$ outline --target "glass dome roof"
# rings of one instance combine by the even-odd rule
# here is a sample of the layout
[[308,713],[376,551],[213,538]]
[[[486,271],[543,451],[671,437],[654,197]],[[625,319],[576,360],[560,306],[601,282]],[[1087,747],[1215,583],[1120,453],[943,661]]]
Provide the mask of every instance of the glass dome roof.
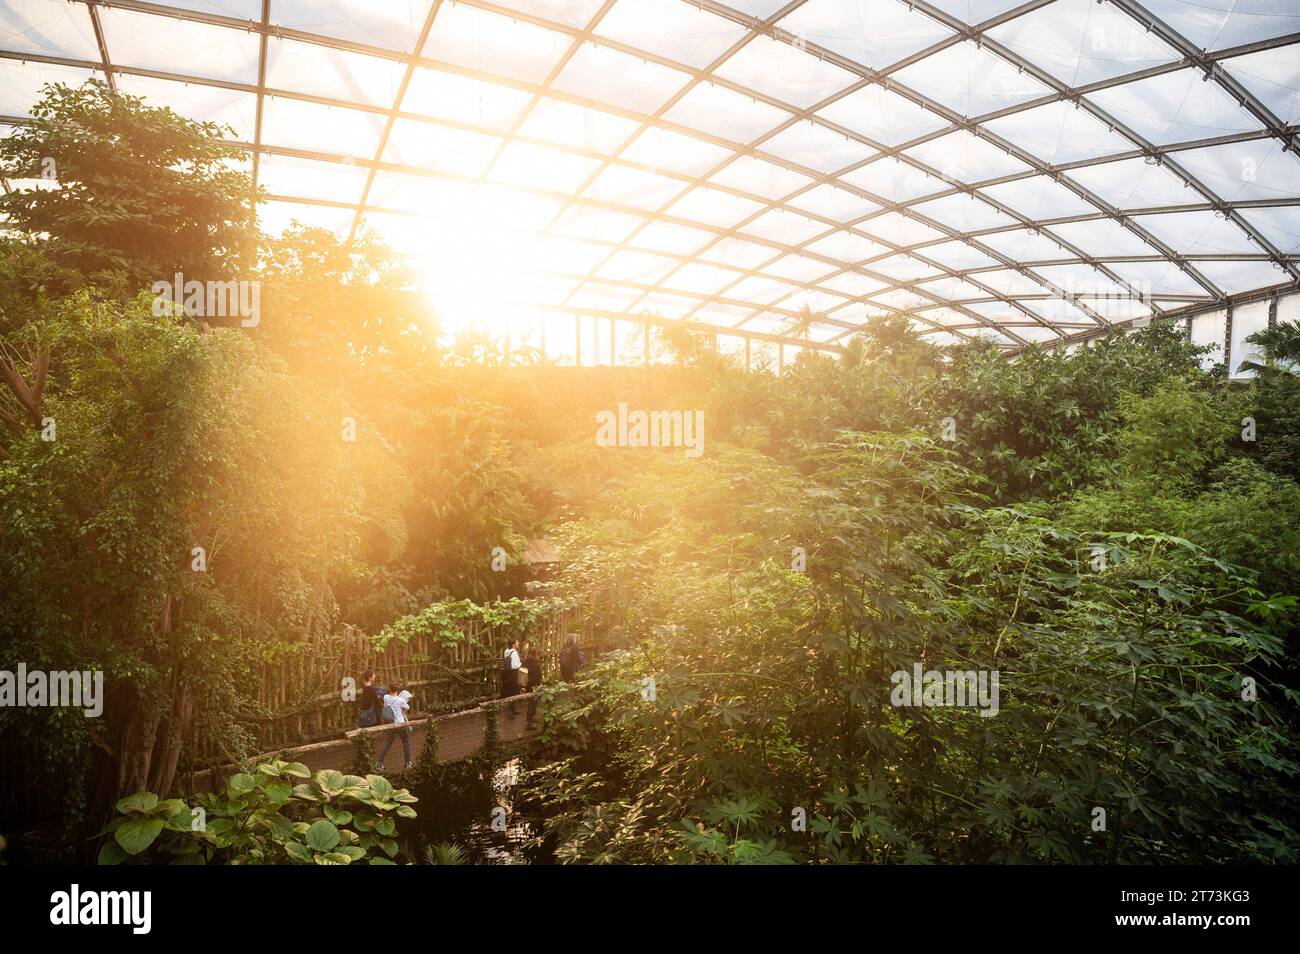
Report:
[[183,0],[4,0],[0,5],[0,124],[22,123],[44,83],[106,76],[116,87],[195,118],[229,124],[268,200],[260,208],[263,227],[274,232],[294,218],[348,235],[369,227],[418,265],[446,309],[698,323],[719,332],[833,348],[873,315],[902,311],[936,342],[984,336],[1009,349],[1086,338],[1111,326],[1254,303],[1300,281],[1300,5],[1294,0],[561,0]]

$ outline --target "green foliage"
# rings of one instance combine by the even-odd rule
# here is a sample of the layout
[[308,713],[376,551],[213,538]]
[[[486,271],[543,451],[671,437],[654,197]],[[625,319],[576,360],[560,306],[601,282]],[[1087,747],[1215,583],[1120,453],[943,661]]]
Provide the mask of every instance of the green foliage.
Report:
[[[66,711],[0,712],[0,732],[43,751],[74,817],[92,765],[91,752],[105,747],[114,754],[126,791],[168,787],[183,762],[174,753],[183,740],[213,742],[235,755],[248,750],[248,723],[259,715],[246,696],[253,666],[276,659],[283,645],[333,626],[336,610],[329,588],[331,570],[355,550],[356,518],[348,513],[357,494],[329,410],[289,378],[278,361],[236,330],[206,333],[154,318],[144,297],[121,305],[80,294],[57,302],[23,332],[50,343],[58,376],[45,395],[45,412],[57,422],[57,440],[44,442],[36,429],[0,435],[0,662],[52,669],[99,669],[113,701],[102,720],[70,719]],[[204,548],[204,564],[196,570],[194,547]]]
[[1241,367],[1246,370],[1252,370],[1270,379],[1282,375],[1295,377],[1300,366],[1300,322],[1293,321],[1280,323],[1246,337],[1246,342],[1263,347],[1265,364],[1249,361],[1242,362]]
[[1124,396],[1145,397],[1173,376],[1195,372],[1199,349],[1188,342],[1180,328],[1156,323],[1133,335],[1115,334],[1070,354],[1029,349],[1013,362],[1006,361],[994,348],[959,351],[951,367],[937,378],[927,400],[930,433],[937,433],[941,419],[951,416],[957,423],[956,447],[969,467],[986,478],[1000,501],[1019,501],[1030,495],[1049,498],[1087,484],[1113,452],[1114,434],[1121,425]]
[[1120,413],[1123,424],[1117,431],[1116,452],[1123,476],[1150,483],[1156,481],[1183,486],[1195,486],[1203,483],[1211,467],[1226,457],[1228,440],[1238,432],[1242,402],[1235,408],[1211,395],[1195,392],[1183,381],[1172,381],[1144,397],[1128,394],[1121,397]]
[[424,858],[424,863],[428,865],[464,865],[469,863],[467,854],[463,848],[455,844],[446,842],[440,842],[426,847]]
[[1300,375],[1280,377],[1262,377],[1255,381],[1247,393],[1251,405],[1248,412],[1254,418],[1256,427],[1256,439],[1247,452],[1264,467],[1293,481],[1300,481]]
[[352,762],[348,770],[350,774],[358,776],[367,776],[373,774],[379,774],[381,770],[375,752],[375,734],[362,732],[357,734],[352,737],[354,753]]
[[[523,797],[540,805],[559,860],[573,862],[1126,862],[1294,860],[1296,848],[1294,701],[1278,678],[1282,641],[1260,616],[1254,579],[1185,540],[1159,533],[1084,533],[1008,507],[981,510],[962,503],[961,490],[976,481],[927,440],[885,435],[847,435],[811,456],[802,484],[787,473],[732,461],[698,463],[698,475],[667,465],[652,476],[660,511],[633,533],[610,521],[587,520],[566,544],[578,557],[571,585],[601,566],[637,639],[633,649],[601,658],[571,691],[543,694],[544,742],[553,760],[529,776]],[[964,708],[901,708],[891,703],[891,676],[918,661],[927,669],[1000,671],[1002,708],[990,719]],[[809,540],[806,573],[790,572],[784,557],[796,540]],[[1092,831],[1094,807],[1110,815],[1106,832]],[[1255,679],[1260,699],[1243,700],[1242,678]],[[805,811],[806,832],[789,826],[795,808]],[[648,674],[656,681],[653,699],[642,692]]]
[[62,84],[46,85],[42,98],[32,108],[33,122],[15,127],[0,143],[0,175],[11,180],[40,179],[53,172],[57,188],[20,188],[0,194],[0,210],[11,226],[33,236],[49,235],[44,245],[53,261],[102,283],[110,273],[123,280],[127,295],[156,281],[169,281],[178,270],[191,280],[225,279],[238,261],[251,268],[256,234],[253,224],[254,193],[249,176],[232,165],[239,152],[222,140],[223,127],[186,119],[165,108],[148,107],[137,97],[114,90],[98,79],[74,88]]
[[394,621],[373,638],[374,649],[381,652],[391,641],[408,642],[415,636],[433,637],[445,646],[459,645],[464,639],[467,624],[478,624],[483,627],[504,629],[518,633],[530,631],[540,619],[555,611],[554,601],[513,598],[481,604],[469,600],[441,601],[430,604],[417,612]]
[[375,774],[362,777],[325,769],[312,775],[303,764],[272,760],[231,776],[223,791],[197,795],[193,809],[180,799],[159,800],[154,793],[144,792],[121,799],[116,806],[118,816],[106,828],[99,864],[148,861],[176,864],[295,864],[344,865],[353,863],[394,864],[403,856],[395,820],[416,818],[416,797]]

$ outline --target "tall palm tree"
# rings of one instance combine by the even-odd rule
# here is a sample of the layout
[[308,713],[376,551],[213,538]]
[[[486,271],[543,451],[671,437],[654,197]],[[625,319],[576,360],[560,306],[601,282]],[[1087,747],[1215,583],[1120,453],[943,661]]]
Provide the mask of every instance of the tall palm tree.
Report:
[[1265,377],[1283,375],[1295,376],[1300,368],[1300,322],[1281,323],[1250,335],[1245,340],[1249,343],[1261,346],[1264,351],[1264,365],[1250,360],[1242,362],[1240,367],[1245,370],[1251,370]]
[[856,334],[848,339],[840,356],[841,363],[848,368],[860,368],[866,363],[867,357],[866,339],[861,335]]
[[802,340],[804,348],[808,346],[812,328],[818,321],[824,320],[825,315],[812,309],[805,303],[786,328],[786,332],[797,336]]

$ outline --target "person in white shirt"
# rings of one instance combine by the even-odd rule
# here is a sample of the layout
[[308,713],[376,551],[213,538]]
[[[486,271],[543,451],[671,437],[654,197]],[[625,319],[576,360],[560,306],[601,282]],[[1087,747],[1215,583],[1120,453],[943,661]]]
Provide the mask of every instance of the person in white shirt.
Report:
[[396,738],[400,736],[405,756],[404,769],[410,769],[413,764],[411,756],[411,728],[407,714],[410,708],[409,701],[412,697],[411,693],[403,689],[398,684],[393,687],[392,693],[384,695],[383,704],[384,718],[386,722],[391,722],[395,727],[388,737],[379,755],[379,765],[382,770],[386,756]]
[[501,697],[511,696],[519,692],[519,671],[522,665],[518,648],[518,638],[511,638],[502,656]]

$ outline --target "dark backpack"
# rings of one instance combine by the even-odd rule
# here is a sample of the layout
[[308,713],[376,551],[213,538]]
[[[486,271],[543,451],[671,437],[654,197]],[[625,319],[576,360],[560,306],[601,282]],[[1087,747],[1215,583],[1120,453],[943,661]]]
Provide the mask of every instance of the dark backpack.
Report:
[[385,690],[375,686],[368,686],[363,688],[358,714],[358,723],[360,727],[369,727],[379,724],[383,706],[382,702]]

